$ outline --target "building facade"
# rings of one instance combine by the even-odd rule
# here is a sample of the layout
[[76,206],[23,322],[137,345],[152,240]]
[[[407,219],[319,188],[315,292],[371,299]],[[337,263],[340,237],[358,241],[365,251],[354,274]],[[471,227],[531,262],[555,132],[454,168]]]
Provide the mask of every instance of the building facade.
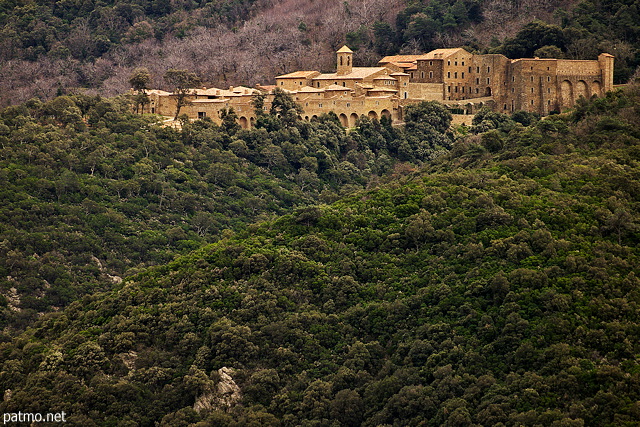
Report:
[[[253,100],[257,95],[265,95],[264,109],[268,110],[276,87],[288,92],[304,111],[299,118],[309,121],[325,113],[334,112],[345,127],[352,127],[361,115],[378,119],[385,116],[397,123],[402,122],[402,107],[425,100],[437,100],[448,106],[454,114],[454,122],[468,123],[479,108],[487,107],[499,112],[510,113],[521,110],[546,115],[553,111],[561,111],[572,107],[579,97],[600,96],[613,89],[614,56],[602,53],[597,60],[531,59],[510,59],[498,54],[476,55],[461,48],[439,49],[420,55],[400,55],[383,57],[376,67],[353,67],[353,51],[344,46],[336,52],[336,73],[321,73],[317,71],[298,71],[275,77],[276,84],[272,86],[232,87],[228,90],[212,88],[194,89],[187,105],[180,110],[191,119],[209,117],[220,124],[222,110],[233,108],[243,128],[250,128],[255,119]],[[150,92],[152,113],[168,116],[175,114],[176,98],[172,93],[154,90]]]

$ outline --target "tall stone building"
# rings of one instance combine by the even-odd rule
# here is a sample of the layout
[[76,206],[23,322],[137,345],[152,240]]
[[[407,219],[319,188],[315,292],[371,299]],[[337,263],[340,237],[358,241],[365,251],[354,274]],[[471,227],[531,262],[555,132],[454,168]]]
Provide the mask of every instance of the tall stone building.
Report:
[[[500,54],[475,55],[461,48],[437,49],[423,55],[400,55],[383,57],[376,67],[353,67],[353,53],[346,45],[336,52],[336,72],[298,71],[275,77],[276,86],[237,87],[227,90],[212,88],[195,89],[182,111],[192,119],[208,117],[219,123],[221,110],[233,108],[238,115],[241,127],[250,128],[255,118],[252,100],[257,95],[266,95],[265,109],[269,109],[273,90],[277,87],[289,93],[304,109],[301,119],[310,120],[324,113],[334,112],[345,127],[354,126],[357,118],[363,115],[373,118],[388,117],[395,122],[401,122],[403,107],[424,100],[437,100],[448,106],[454,114],[454,121],[468,124],[479,108],[487,107],[500,112],[510,113],[521,110],[546,115],[553,111],[561,111],[573,106],[579,97],[601,96],[613,88],[614,56],[602,53],[597,60],[575,60],[531,58],[511,60]],[[175,94],[159,91],[151,91],[151,112],[171,117],[175,111]]]
[[606,53],[601,54],[597,60],[577,60],[528,58],[511,60],[500,54],[474,55],[461,48],[455,49],[438,49],[423,55],[407,56],[389,56],[382,59],[378,65],[397,67],[410,74],[408,99],[437,99],[449,105],[467,106],[482,103],[497,111],[509,113],[521,110],[547,115],[552,111],[560,111],[573,106],[579,97],[602,96],[605,92],[613,89],[613,71],[614,57]]

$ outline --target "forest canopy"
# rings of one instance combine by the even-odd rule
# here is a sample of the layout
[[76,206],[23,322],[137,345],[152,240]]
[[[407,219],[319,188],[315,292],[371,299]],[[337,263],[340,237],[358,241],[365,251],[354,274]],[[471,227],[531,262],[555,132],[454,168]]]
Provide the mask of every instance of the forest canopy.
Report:
[[[274,130],[257,129],[273,146],[257,147],[251,132],[237,131],[226,140],[223,132],[207,122],[197,122],[182,131],[193,137],[187,147],[220,151],[235,143],[244,160],[271,171],[274,180],[316,164],[301,154],[294,163],[284,145],[297,132],[308,131],[304,141],[334,141],[325,157],[313,155],[318,165],[314,170],[320,182],[330,186],[350,177],[360,189],[331,203],[299,205],[280,216],[272,216],[168,263],[141,271],[110,291],[86,295],[57,312],[44,315],[31,329],[0,344],[1,383],[9,390],[0,406],[2,412],[37,411],[43,407],[69,411],[69,421],[78,425],[563,425],[636,426],[640,409],[640,87],[579,103],[572,113],[537,119],[520,114],[517,120],[485,113],[478,118],[468,137],[455,141],[449,152],[364,190],[350,160],[340,159],[340,173],[331,172],[331,152],[355,160],[360,152],[393,153],[393,148],[379,148],[394,131],[363,118],[356,132],[339,138],[331,130],[340,128],[332,116],[315,123],[289,126],[274,119]],[[42,116],[52,125],[29,119],[36,106],[2,113],[5,136],[22,123],[60,131],[59,119]],[[189,170],[172,163],[162,169],[177,183],[193,182]],[[3,140],[5,149],[23,149],[24,132]],[[38,158],[20,150],[27,165],[37,164]],[[30,175],[13,166],[17,183]],[[60,193],[60,200],[72,200],[77,191]],[[150,131],[177,137],[172,129]],[[63,128],[75,133],[73,121]]]
[[[396,163],[411,162],[414,166],[443,154],[454,141],[446,126],[393,129],[388,122],[360,118],[355,129],[347,133],[334,114],[322,116],[317,122],[302,122],[275,109],[272,114],[261,114],[254,130],[240,130],[234,110],[227,111],[221,127],[208,120],[185,122],[180,130],[159,125],[157,116],[131,114],[131,100],[122,97],[113,99],[80,95],[59,97],[47,102],[33,100],[21,106],[9,107],[0,113],[0,176],[2,180],[0,222],[0,325],[22,329],[41,313],[57,310],[89,293],[107,290],[128,276],[148,266],[162,264],[225,235],[245,228],[247,224],[321,201],[332,202],[341,195],[360,190],[394,170]],[[416,120],[452,120],[448,110],[439,104],[425,103],[428,108],[415,116]],[[294,104],[290,97],[282,92],[274,106]]]

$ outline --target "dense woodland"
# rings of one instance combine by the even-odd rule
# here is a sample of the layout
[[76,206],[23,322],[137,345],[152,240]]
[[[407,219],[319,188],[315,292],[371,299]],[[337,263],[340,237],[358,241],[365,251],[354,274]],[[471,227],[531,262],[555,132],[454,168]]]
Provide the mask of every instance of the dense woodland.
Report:
[[385,54],[423,52],[434,48],[462,46],[476,53],[497,52],[512,58],[536,56],[594,60],[603,50],[616,56],[615,83],[626,83],[640,64],[640,0],[359,0],[318,2],[313,0],[227,0],[203,2],[156,0],[59,2],[8,0],[0,4],[0,106],[24,102],[34,97],[44,100],[81,90],[112,97],[129,89],[127,77],[135,67],[146,66],[156,78],[154,86],[163,87],[162,76],[168,68],[191,69],[211,86],[271,84],[275,75],[302,69],[329,71],[335,67],[335,50],[346,42],[354,49],[356,65],[373,65]]
[[[309,124],[265,114],[258,130],[248,132],[204,122],[187,125],[179,133],[117,111],[118,100],[71,97],[50,101],[68,105],[62,110],[33,103],[2,112],[2,180],[12,184],[11,206],[3,211],[3,233],[13,233],[22,239],[5,239],[4,246],[25,240],[59,218],[76,218],[55,239],[105,238],[96,257],[112,269],[121,249],[135,267],[141,248],[157,253],[156,262],[209,239],[199,235],[193,219],[198,212],[210,218],[212,231],[226,227],[221,209],[233,210],[240,226],[215,242],[161,266],[148,268],[103,292],[84,295],[65,309],[45,315],[23,333],[0,343],[0,381],[5,391],[0,411],[67,411],[70,425],[370,426],[471,425],[635,426],[640,416],[640,278],[640,87],[633,86],[600,99],[580,101],[573,112],[540,120],[528,114],[505,115],[483,111],[470,129],[458,129],[458,138],[443,133],[450,119],[432,104],[422,104],[410,113],[406,130],[364,120],[347,135],[331,116]],[[46,263],[41,253],[23,260],[47,268],[91,251],[59,244]],[[94,163],[73,152],[91,152],[98,137],[110,151]],[[379,179],[373,176],[393,168],[388,157],[407,162]],[[254,185],[265,203],[251,208]],[[346,196],[334,201],[339,184],[350,186]],[[31,238],[46,248],[53,252],[54,242]],[[20,271],[19,258],[1,268]],[[207,208],[205,193],[222,202]],[[102,228],[90,233],[92,217]],[[175,158],[161,157],[161,147]],[[99,268],[84,275],[98,277]]]
[[363,189],[396,167],[406,169],[441,154],[452,145],[453,135],[446,133],[452,118],[445,108],[431,102],[409,109],[406,129],[392,129],[389,122],[374,122],[362,117],[355,131],[347,133],[335,115],[327,115],[312,123],[299,121],[291,98],[280,92],[269,115],[260,111],[255,129],[241,130],[231,110],[220,127],[209,120],[183,123],[181,130],[156,125],[157,117],[130,114],[130,100],[123,98],[110,99],[84,96],[62,96],[44,103],[35,101],[0,112],[0,199],[0,327],[22,328],[41,313],[61,308],[85,294],[110,289],[113,284],[146,266],[162,264],[227,234],[244,229],[247,224],[320,201],[331,202],[344,194]]

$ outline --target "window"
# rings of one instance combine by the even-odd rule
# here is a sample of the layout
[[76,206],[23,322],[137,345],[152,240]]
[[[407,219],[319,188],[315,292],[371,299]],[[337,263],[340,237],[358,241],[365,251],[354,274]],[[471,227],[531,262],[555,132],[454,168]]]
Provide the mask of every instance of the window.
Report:
[[464,66],[465,64],[464,60],[463,62],[462,60],[461,65]]
[[515,82],[515,76],[512,76],[512,82]]
[[403,85],[404,86],[406,87],[407,86],[407,82],[404,82]]
[[404,99],[407,99],[408,97],[408,93],[406,92],[404,92]]
[[323,103],[322,105],[322,103],[318,103],[318,107],[321,108],[322,108]]
[[534,80],[534,78],[532,75],[530,78],[531,82],[535,81]]
[[458,88],[456,85],[454,92],[455,90],[455,93],[458,93]]
[[317,82],[317,86],[319,89],[320,85],[320,82]]
[[411,79],[412,78],[414,78],[414,74],[412,71],[410,74]]
[[429,78],[432,79],[433,77],[433,73],[431,70],[429,73]]
[[421,78],[424,79],[424,72],[421,72]]
[[281,87],[282,86],[284,82],[282,80],[280,83]]
[[504,104],[503,106],[503,110],[507,110],[507,104]]
[[487,85],[491,84],[490,83],[490,78],[487,78]]
[[547,76],[547,82],[550,82],[550,76]]
[[350,107],[350,103],[346,103],[346,107]]
[[447,89],[447,90],[450,94],[451,90],[451,86],[448,86]]
[[547,91],[550,95],[551,92],[551,88],[548,88]]
[[454,65],[457,66],[458,64],[457,60],[456,62],[455,60]]
[[480,78],[476,78],[476,84],[478,84],[479,86],[480,82]]
[[[342,86],[345,87],[346,87],[346,82],[342,82]],[[346,92],[345,93],[346,95]]]
[[487,73],[490,73],[491,69],[491,67],[489,66],[487,66]]
[[515,88],[512,88],[511,91],[513,94],[515,92]]
[[472,66],[468,67],[468,72],[471,73],[472,73],[472,67],[470,67]]
[[447,64],[449,67],[451,65],[451,61],[448,61]]
[[465,74],[463,71],[461,74],[461,78],[463,78],[464,80]]
[[479,93],[479,89],[477,87],[475,90],[476,95],[477,94]]
[[451,73],[449,72],[447,72],[447,78],[450,78],[451,77]]
[[206,117],[206,112],[198,112],[198,119],[202,119]]
[[303,85],[303,82],[301,81],[298,83],[301,85]]
[[478,67],[480,66],[476,67],[476,72],[479,73],[480,71],[480,67]]
[[534,89],[533,86],[531,89],[531,93],[534,93]]
[[548,72],[550,69],[550,67],[547,67]]
[[534,100],[532,100],[530,101],[531,105],[534,105]]
[[454,72],[454,78],[457,79],[458,77],[458,73],[456,72]]
[[429,66],[433,66],[433,61],[429,61]]

